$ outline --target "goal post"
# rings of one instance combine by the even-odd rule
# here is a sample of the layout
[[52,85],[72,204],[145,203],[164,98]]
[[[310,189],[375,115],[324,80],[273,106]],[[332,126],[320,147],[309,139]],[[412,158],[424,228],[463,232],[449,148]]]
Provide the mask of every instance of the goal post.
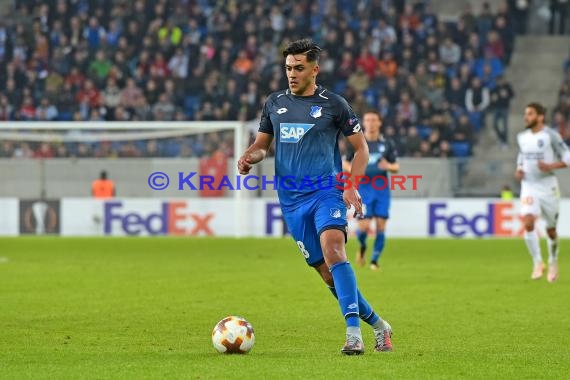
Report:
[[[111,142],[116,143],[155,140],[165,141],[178,138],[211,133],[229,131],[233,132],[233,162],[232,169],[227,172],[235,178],[239,175],[237,167],[237,161],[246,148],[249,141],[249,127],[252,123],[237,121],[177,121],[169,122],[159,121],[153,122],[149,121],[107,122],[90,121],[78,122],[54,122],[32,121],[30,122],[0,122],[0,141],[6,141],[17,145],[22,143],[33,144],[49,143],[54,144],[92,143]],[[248,230],[248,224],[243,222],[247,217],[245,189],[235,188],[232,192],[234,215],[233,225],[235,237],[243,237],[252,232]],[[143,158],[152,158],[152,156],[147,156]]]

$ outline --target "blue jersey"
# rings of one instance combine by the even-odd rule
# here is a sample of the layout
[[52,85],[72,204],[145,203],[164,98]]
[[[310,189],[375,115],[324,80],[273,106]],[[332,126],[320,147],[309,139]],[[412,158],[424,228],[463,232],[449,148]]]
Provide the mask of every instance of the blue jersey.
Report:
[[[367,140],[367,144],[369,149],[369,159],[365,174],[371,181],[374,176],[384,176],[386,179],[386,186],[384,190],[385,191],[390,191],[389,175],[387,171],[379,168],[379,164],[383,158],[390,163],[394,163],[397,162],[398,156],[394,142],[381,136],[378,140],[374,141]],[[382,190],[374,189],[370,183],[366,184],[360,185],[361,191],[373,192],[384,191]],[[384,183],[382,180],[375,181],[376,187],[383,187]],[[348,161],[352,160],[352,152],[346,158]]]
[[273,135],[275,139],[275,172],[278,182],[278,194],[282,207],[286,210],[295,208],[300,204],[322,193],[328,187],[326,191],[343,192],[333,186],[344,185],[335,178],[342,170],[342,165],[338,142],[341,131],[346,137],[361,132],[360,122],[344,98],[318,86],[316,92],[309,96],[295,96],[289,90],[273,93],[266,100],[261,117],[259,132]]
[[392,140],[387,140],[382,137],[376,141],[367,141],[369,152],[369,159],[365,174],[370,177],[381,175],[382,176],[388,177],[388,171],[379,168],[379,164],[383,158],[390,163],[395,163],[397,160],[397,152],[394,144]]

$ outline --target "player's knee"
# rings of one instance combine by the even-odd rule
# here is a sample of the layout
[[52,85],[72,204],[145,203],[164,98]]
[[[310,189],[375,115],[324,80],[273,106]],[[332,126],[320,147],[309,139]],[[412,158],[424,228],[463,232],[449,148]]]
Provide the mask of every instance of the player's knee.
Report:
[[534,226],[535,224],[534,217],[530,216],[525,216],[523,220],[524,227],[526,232],[531,232],[534,230]]
[[323,252],[327,265],[332,265],[336,263],[345,261],[347,260],[345,251],[344,246],[345,242],[344,233],[339,230],[326,230],[321,235],[321,241]]
[[546,231],[549,238],[553,240],[555,240],[557,237],[557,233],[555,228],[548,228]]

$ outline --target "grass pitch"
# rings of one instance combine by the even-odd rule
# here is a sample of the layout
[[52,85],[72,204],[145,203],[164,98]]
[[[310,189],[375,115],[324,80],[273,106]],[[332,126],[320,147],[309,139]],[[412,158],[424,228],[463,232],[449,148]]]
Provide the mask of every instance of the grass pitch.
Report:
[[[530,280],[531,261],[522,240],[388,240],[380,273],[363,268],[355,268],[361,291],[394,329],[394,353],[373,353],[373,333],[363,324],[366,355],[346,358],[339,353],[344,340],[344,326],[339,307],[314,270],[308,268],[292,239],[130,238],[83,239],[43,238],[0,238],[0,379],[77,379],[81,378],[188,379],[297,379],[459,378],[500,379],[568,378],[570,369],[570,264],[566,257],[570,241],[561,241],[561,279],[555,284]],[[254,326],[257,344],[248,355],[222,355],[214,352],[209,335],[218,320],[230,314],[245,316]],[[354,258],[355,241],[348,242],[349,258]]]

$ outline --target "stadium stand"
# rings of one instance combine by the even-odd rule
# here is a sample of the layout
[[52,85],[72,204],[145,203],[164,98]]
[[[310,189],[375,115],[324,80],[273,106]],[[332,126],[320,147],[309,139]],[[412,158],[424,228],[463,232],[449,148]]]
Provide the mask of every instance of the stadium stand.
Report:
[[[85,0],[70,2],[64,0],[19,2],[11,18],[0,21],[0,121],[45,121],[242,120],[256,119],[267,94],[287,86],[282,67],[281,48],[290,40],[310,36],[324,48],[319,83],[344,95],[358,114],[371,107],[379,109],[385,120],[385,133],[396,141],[401,156],[428,157],[470,156],[489,109],[489,94],[511,60],[516,32],[513,17],[504,3],[494,13],[488,5],[478,15],[467,9],[457,22],[440,21],[427,1],[407,2],[402,0],[289,2],[284,0],[235,2],[227,1],[133,1]],[[184,157],[210,155],[222,141],[231,147],[231,134],[222,132],[168,141],[141,141],[133,143],[43,144],[3,141],[0,147],[0,157]]]

